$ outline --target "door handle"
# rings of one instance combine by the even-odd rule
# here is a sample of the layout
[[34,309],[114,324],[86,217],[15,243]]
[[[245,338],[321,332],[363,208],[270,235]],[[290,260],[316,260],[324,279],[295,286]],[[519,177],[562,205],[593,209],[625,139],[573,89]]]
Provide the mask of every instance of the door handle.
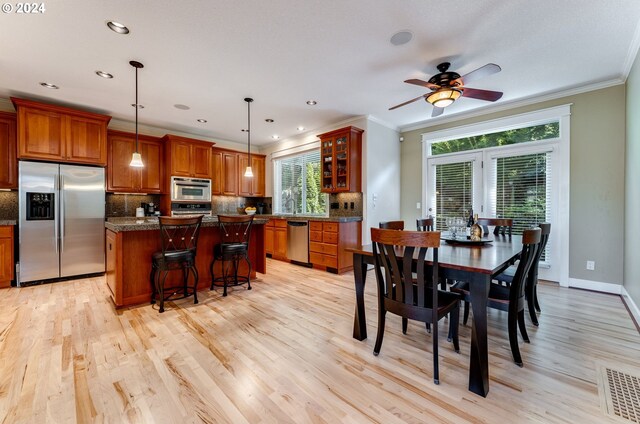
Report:
[[59,204],[60,210],[60,252],[62,253],[64,250],[65,223],[65,213],[64,190],[64,178],[61,174],[60,179],[60,206]]

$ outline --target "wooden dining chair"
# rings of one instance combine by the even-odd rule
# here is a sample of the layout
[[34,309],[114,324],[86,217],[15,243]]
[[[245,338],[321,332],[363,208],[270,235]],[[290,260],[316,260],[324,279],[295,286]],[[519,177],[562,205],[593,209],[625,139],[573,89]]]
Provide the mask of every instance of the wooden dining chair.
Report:
[[379,229],[383,229],[404,230],[404,221],[388,221],[384,222],[379,222]]
[[416,222],[417,230],[420,231],[433,231],[434,223],[434,222],[433,218],[423,218],[421,219],[417,219]]
[[[522,238],[522,249],[519,262],[512,281],[509,287],[496,284],[490,284],[487,306],[508,312],[508,330],[511,349],[514,362],[522,368],[523,364],[518,344],[517,331],[518,326],[525,342],[530,343],[526,330],[524,318],[525,292],[526,280],[536,255],[541,238],[541,228],[524,230]],[[465,302],[465,312],[464,325],[467,321],[470,299],[470,288],[468,282],[458,281],[451,287],[451,291],[460,294]]]
[[[534,260],[526,280],[525,287],[525,293],[530,317],[532,322],[535,326],[539,325],[536,311],[541,312],[537,294],[538,268],[541,257],[545,249],[550,235],[551,223],[541,223],[537,225],[541,230],[541,237]],[[514,265],[506,269],[505,271],[494,277],[495,280],[509,284],[513,281],[517,266]]]
[[[439,385],[438,350],[438,321],[450,313],[449,328],[455,351],[459,353],[458,332],[459,310],[460,295],[451,292],[439,291],[437,283],[439,274],[438,263],[438,248],[440,244],[440,232],[399,231],[371,228],[371,235],[373,246],[374,266],[378,288],[378,330],[373,354],[377,356],[380,351],[384,335],[386,313],[390,312],[405,318],[433,324],[432,342],[433,348],[434,383]],[[423,264],[430,247],[432,251],[432,266],[416,266],[415,274],[411,272],[414,263]]]
[[489,226],[495,227],[493,234],[496,235],[509,235],[507,236],[512,237],[513,219],[507,218],[478,218],[477,222],[483,229],[484,236],[489,234]]

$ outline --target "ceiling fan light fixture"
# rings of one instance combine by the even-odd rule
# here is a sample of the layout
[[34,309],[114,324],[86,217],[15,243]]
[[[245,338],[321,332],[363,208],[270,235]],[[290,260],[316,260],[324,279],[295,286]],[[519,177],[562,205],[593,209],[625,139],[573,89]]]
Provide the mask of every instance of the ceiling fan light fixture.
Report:
[[452,88],[441,88],[430,94],[426,99],[427,101],[435,107],[443,108],[450,105],[461,96],[462,92],[459,90]]

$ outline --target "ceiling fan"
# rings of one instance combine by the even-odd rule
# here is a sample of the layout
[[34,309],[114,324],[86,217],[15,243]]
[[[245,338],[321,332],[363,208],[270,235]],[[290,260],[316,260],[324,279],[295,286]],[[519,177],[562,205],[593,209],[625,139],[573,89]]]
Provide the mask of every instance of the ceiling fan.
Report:
[[433,105],[432,117],[436,117],[441,115],[446,107],[450,105],[461,96],[494,102],[501,98],[503,94],[502,92],[470,88],[465,86],[468,83],[480,78],[485,77],[502,71],[499,65],[489,63],[462,76],[455,72],[448,70],[450,66],[450,62],[443,62],[436,67],[441,72],[431,77],[427,82],[419,79],[409,79],[404,82],[428,88],[432,91],[405,102],[389,108],[389,110],[393,110],[411,103],[423,98],[429,103]]

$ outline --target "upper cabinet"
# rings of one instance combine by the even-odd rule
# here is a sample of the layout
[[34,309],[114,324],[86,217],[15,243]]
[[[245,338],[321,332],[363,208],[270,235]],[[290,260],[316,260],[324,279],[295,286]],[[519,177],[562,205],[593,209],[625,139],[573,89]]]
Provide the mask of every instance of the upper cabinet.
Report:
[[10,113],[0,112],[0,189],[18,189],[17,161],[16,152],[17,148],[16,121],[16,114]]
[[166,164],[169,171],[168,177],[177,176],[211,179],[212,175],[212,147],[214,143],[202,141],[174,135],[165,135],[162,139],[165,145],[165,150]]
[[318,135],[321,145],[322,183],[322,192],[328,193],[351,192],[361,192],[361,176],[362,136],[363,130],[352,126],[341,128],[341,129]]
[[249,197],[262,197],[265,193],[265,156],[251,154],[251,166],[254,177],[245,177],[244,175],[246,168],[248,165],[248,154],[238,153],[238,168],[239,186],[238,195]]
[[135,134],[126,132],[109,130],[108,137],[107,191],[114,192],[139,193],[162,193],[164,169],[164,153],[162,141],[156,137],[139,135],[138,142],[138,150],[141,155],[144,165],[143,169],[129,166],[130,161],[135,149]]
[[102,166],[107,166],[107,125],[112,117],[108,116],[92,113],[15,98],[11,98],[17,110],[18,158],[97,165]]

